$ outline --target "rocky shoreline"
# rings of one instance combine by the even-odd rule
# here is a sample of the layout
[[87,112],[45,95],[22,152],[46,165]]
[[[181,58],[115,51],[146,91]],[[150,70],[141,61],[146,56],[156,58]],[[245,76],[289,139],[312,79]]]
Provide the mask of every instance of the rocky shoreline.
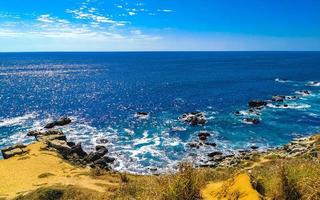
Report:
[[[66,160],[75,165],[79,166],[84,167],[88,166],[92,168],[99,168],[107,170],[111,170],[110,164],[114,162],[116,159],[107,155],[109,150],[104,146],[99,145],[95,147],[96,151],[88,153],[83,150],[81,143],[75,143],[67,140],[66,135],[61,130],[53,129],[56,126],[63,126],[71,123],[71,119],[64,117],[59,119],[46,125],[43,130],[35,130],[27,132],[27,136],[34,137],[36,141],[40,142],[46,145],[46,149],[58,152],[61,157]],[[22,144],[18,144],[1,150],[4,159],[7,159],[17,155],[21,155],[27,153],[26,146]]]
[[[302,155],[308,155],[313,158],[320,159],[320,153],[318,147],[315,142],[319,140],[319,135],[313,135],[313,136],[295,139],[290,143],[278,148],[261,151],[255,146],[251,146],[249,150],[242,150],[235,154],[224,154],[218,151],[214,151],[207,154],[207,159],[202,161],[201,164],[196,165],[196,167],[225,168],[244,166],[248,166],[257,160],[257,158],[291,158]],[[34,137],[39,142],[45,144],[47,150],[56,151],[64,159],[74,165],[84,167],[88,166],[92,168],[98,168],[108,170],[112,170],[111,164],[116,160],[116,158],[108,156],[108,150],[105,146],[99,145],[95,147],[95,151],[87,153],[82,148],[81,143],[68,142],[65,134],[61,130],[53,129],[51,128],[45,128],[42,130],[35,130],[27,132],[27,136]],[[4,159],[8,159],[14,156],[28,153],[27,146],[20,144],[15,145],[1,150]],[[198,134],[199,141],[189,143],[189,148],[199,148],[204,145],[217,146],[213,143],[205,142],[212,133],[205,131],[200,131]],[[199,125],[192,122],[192,121],[201,122],[205,121],[205,117],[203,113],[196,112],[194,113],[189,113],[182,116],[181,119],[185,119],[186,123],[190,123],[190,125]],[[62,118],[58,120],[61,126],[71,123],[70,118]],[[55,121],[49,124],[57,124]]]

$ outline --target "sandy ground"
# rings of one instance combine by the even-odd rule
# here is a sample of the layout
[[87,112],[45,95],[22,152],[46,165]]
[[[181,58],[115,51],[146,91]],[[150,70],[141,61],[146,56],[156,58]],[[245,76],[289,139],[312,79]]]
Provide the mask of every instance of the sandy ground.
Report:
[[235,199],[242,200],[259,200],[260,198],[258,192],[254,190],[251,184],[249,176],[247,174],[243,173],[236,176],[226,181],[209,183],[201,192],[202,196],[204,200],[237,200]]
[[111,191],[118,187],[118,178],[110,176],[108,179],[101,180],[90,177],[90,170],[86,168],[79,168],[72,165],[59,158],[55,152],[43,150],[44,145],[41,143],[35,143],[28,146],[29,152],[28,154],[11,158],[6,160],[0,160],[0,199],[2,198],[11,199],[16,196],[36,189],[43,186],[62,185],[74,185],[79,187],[86,188],[100,192],[104,192]]

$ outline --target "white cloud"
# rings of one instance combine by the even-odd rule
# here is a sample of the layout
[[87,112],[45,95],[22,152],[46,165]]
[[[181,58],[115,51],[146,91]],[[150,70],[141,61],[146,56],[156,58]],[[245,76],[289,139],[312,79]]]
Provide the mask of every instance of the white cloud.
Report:
[[131,11],[127,13],[131,16],[132,16],[136,15],[136,13]]
[[167,12],[165,13],[175,12],[173,10],[167,9],[159,9],[156,11],[161,12]]
[[49,14],[43,14],[45,15],[40,15],[37,19],[38,21],[46,23],[51,23],[55,22],[53,18],[51,18]]

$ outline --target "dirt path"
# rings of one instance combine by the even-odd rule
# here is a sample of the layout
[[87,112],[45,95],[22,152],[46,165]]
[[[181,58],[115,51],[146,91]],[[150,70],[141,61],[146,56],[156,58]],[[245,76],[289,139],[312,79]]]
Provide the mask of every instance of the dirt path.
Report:
[[251,184],[249,176],[247,174],[243,173],[236,176],[226,181],[209,183],[201,192],[202,196],[204,200],[258,200],[260,199],[259,194],[256,190],[254,190]]

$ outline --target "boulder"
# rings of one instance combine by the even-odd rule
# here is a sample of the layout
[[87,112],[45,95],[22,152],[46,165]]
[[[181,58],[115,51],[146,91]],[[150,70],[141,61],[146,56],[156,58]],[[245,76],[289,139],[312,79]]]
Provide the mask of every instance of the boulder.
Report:
[[81,158],[83,158],[88,155],[82,148],[82,147],[81,143],[79,143],[71,147],[70,152],[69,150],[69,154],[76,154]]
[[66,158],[70,153],[71,147],[69,147],[66,141],[60,140],[51,140],[53,141],[48,141],[48,146],[53,148],[57,150],[62,156]]
[[258,100],[253,100],[248,103],[248,104],[250,108],[261,108],[267,105],[267,102]]
[[207,140],[207,139],[211,134],[207,131],[200,131],[198,134],[199,139],[202,140]]
[[99,159],[104,156],[104,155],[108,153],[108,149],[106,147],[102,146],[97,146],[96,148],[96,152],[92,152],[88,154],[90,155],[87,155],[85,159],[86,159],[87,162],[93,162]]
[[51,122],[47,124],[46,124],[45,128],[50,129],[55,127],[56,126],[63,126],[71,123],[72,120],[69,118],[65,117],[61,117],[61,118],[53,122]]
[[205,145],[212,146],[212,147],[216,147],[218,145],[215,143],[206,142]]

